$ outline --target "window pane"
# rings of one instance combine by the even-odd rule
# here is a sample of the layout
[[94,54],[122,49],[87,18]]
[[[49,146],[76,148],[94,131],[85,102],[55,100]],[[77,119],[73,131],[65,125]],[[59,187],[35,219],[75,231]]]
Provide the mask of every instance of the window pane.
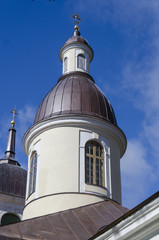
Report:
[[[86,177],[86,181],[88,181],[88,183],[93,184],[104,187],[104,165],[103,150],[102,146],[97,142],[93,141],[91,141],[87,143],[85,149],[86,149],[85,156],[86,166],[86,170],[88,169],[88,171],[86,171]],[[88,180],[89,178],[89,182]]]
[[37,166],[37,153],[34,153],[31,158],[30,168],[29,179],[29,195],[33,193],[35,190],[36,182]]
[[86,153],[89,153],[89,146],[87,146],[86,149]]
[[85,70],[85,57],[83,55],[79,54],[77,57],[77,68],[79,68]]
[[1,219],[1,226],[2,226],[14,223],[20,222],[20,218],[17,216],[11,213],[7,213],[3,215]]
[[67,70],[68,62],[68,58],[66,56],[64,59],[64,74]]

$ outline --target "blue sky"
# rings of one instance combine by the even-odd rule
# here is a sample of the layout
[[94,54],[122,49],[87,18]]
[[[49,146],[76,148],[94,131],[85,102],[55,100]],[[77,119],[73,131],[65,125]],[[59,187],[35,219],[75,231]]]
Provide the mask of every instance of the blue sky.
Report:
[[62,65],[58,56],[59,50],[65,42],[73,34],[73,20],[71,16],[77,12],[81,17],[80,29],[81,35],[87,39],[94,51],[94,58],[90,67],[90,74],[112,104],[114,109],[119,127],[123,130],[127,137],[128,143],[127,151],[121,162],[122,187],[123,205],[131,208],[135,206],[158,190],[159,158],[159,65],[159,1],[157,0],[134,0],[81,0],[77,1],[73,0],[57,0],[53,1],[45,0],[0,0],[0,81],[1,85],[0,104],[0,156],[2,157],[5,152],[11,117],[10,112],[15,105],[19,113],[16,122],[17,137],[16,140],[16,157],[23,167],[27,167],[27,159],[22,147],[22,138],[25,132],[32,124],[37,109],[40,103],[49,90],[55,85],[62,72]]

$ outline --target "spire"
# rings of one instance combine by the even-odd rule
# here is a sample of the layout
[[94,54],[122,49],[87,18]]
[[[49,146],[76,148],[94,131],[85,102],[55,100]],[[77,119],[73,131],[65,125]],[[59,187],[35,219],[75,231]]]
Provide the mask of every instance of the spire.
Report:
[[20,165],[15,159],[15,141],[16,131],[14,127],[15,125],[15,117],[17,113],[16,108],[14,108],[11,113],[13,114],[11,123],[11,127],[9,128],[9,132],[7,146],[4,158],[0,159],[0,163],[6,163],[20,166]]

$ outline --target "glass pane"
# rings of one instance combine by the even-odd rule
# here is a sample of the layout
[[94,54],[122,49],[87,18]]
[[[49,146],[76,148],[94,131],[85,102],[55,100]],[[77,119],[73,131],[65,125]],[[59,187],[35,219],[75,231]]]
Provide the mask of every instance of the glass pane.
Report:
[[77,67],[81,69],[85,70],[85,57],[82,55],[78,55],[77,58]]
[[67,57],[65,57],[64,62],[64,72],[68,71],[67,70],[68,61]]
[[98,146],[96,146],[96,156],[100,156],[100,147]]
[[29,181],[29,195],[35,191],[36,182],[37,166],[37,155],[35,152],[33,156],[32,156],[30,168]]
[[33,167],[33,160],[32,158],[31,163],[30,169],[34,168]]
[[89,183],[94,184],[100,186],[104,186],[104,164],[103,153],[103,149],[101,145],[97,142],[93,141],[91,141],[86,144],[86,154],[90,154],[88,155],[86,155],[86,176],[88,173]]
[[89,176],[89,170],[86,170],[86,176],[90,177]]
[[93,183],[93,177],[91,177],[90,182],[92,185]]
[[3,215],[1,221],[1,226],[2,226],[14,223],[20,222],[20,218],[19,217],[15,215],[10,213],[7,213]]
[[89,146],[87,145],[86,149],[86,153],[90,154],[89,153]]
[[87,174],[86,179],[86,183],[89,183],[89,178]]
[[96,183],[99,187],[99,179],[98,180],[97,178]]
[[103,151],[104,150],[100,149],[100,157],[103,157]]
[[34,165],[37,165],[37,154],[35,152],[34,157]]

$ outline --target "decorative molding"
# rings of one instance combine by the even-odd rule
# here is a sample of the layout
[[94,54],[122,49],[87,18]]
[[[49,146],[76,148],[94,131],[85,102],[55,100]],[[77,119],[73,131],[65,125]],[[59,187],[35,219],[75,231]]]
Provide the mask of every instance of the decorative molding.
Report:
[[67,51],[71,49],[81,49],[88,53],[90,61],[91,62],[93,58],[93,52],[92,48],[88,45],[78,42],[74,43],[70,43],[69,45],[64,45],[61,49],[59,53],[59,57],[62,63],[63,59],[63,57],[62,57],[65,53]]
[[[99,134],[94,134],[93,132],[89,131],[85,131],[81,130],[79,134],[79,192],[93,193],[96,194],[104,196],[106,195],[107,197],[111,198],[111,179],[110,158],[110,149],[109,140],[98,135]],[[104,163],[105,169],[105,188],[101,188],[100,186],[96,186],[92,185],[89,187],[89,185],[85,183],[85,146],[88,141],[90,141],[93,140],[97,141],[103,146],[105,155],[104,158],[105,165]],[[103,189],[102,190],[102,191],[99,190]],[[86,188],[87,185],[87,190]]]
[[91,130],[92,131],[93,129],[98,131],[99,132],[107,132],[107,134],[111,136],[116,140],[119,145],[120,151],[120,156],[122,157],[126,150],[127,142],[125,135],[120,128],[113,124],[109,122],[95,117],[87,116],[79,116],[71,114],[72,115],[59,116],[47,119],[40,122],[28,129],[23,138],[23,145],[25,153],[28,155],[29,147],[33,140],[40,134],[46,131],[47,130],[59,127],[71,127],[86,128]]

